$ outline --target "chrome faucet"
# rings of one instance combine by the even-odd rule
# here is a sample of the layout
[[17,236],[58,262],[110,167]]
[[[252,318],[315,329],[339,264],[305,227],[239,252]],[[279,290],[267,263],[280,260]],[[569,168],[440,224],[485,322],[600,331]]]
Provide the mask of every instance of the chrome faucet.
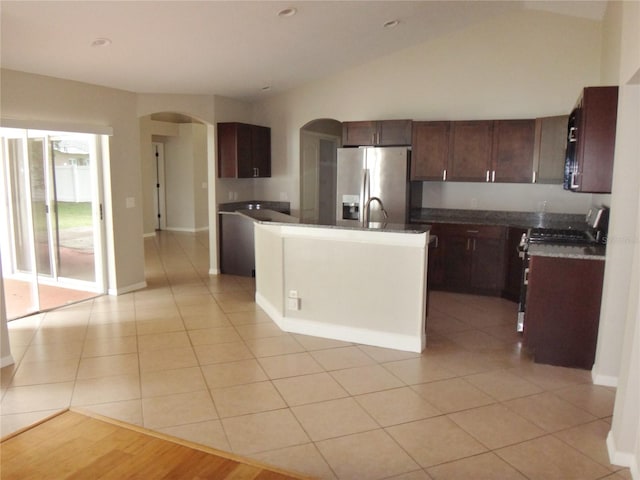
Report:
[[371,203],[374,201],[378,202],[379,204],[385,220],[389,217],[384,207],[382,200],[378,197],[373,196],[369,198],[365,204],[363,214],[363,219],[362,223],[364,227],[367,227],[369,223]]

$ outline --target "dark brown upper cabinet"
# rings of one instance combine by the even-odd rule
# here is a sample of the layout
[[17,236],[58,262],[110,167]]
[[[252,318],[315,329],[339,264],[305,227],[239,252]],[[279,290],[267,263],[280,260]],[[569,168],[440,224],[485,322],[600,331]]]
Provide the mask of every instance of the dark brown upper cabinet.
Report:
[[447,180],[469,182],[481,182],[490,181],[490,174],[492,157],[493,135],[493,121],[453,121],[451,125],[450,144]]
[[576,156],[577,172],[574,177],[572,191],[594,193],[611,193],[617,116],[618,86],[608,86],[606,87],[589,87],[585,88],[575,107],[576,120],[575,131],[570,132],[570,138],[576,141]]
[[412,157],[411,164],[411,180],[418,181],[443,180],[447,180],[447,175],[449,152],[450,131],[451,123],[446,121],[422,121],[413,123]]
[[271,141],[270,128],[266,127],[235,122],[217,123],[218,165],[218,178],[255,178],[271,176]]
[[531,119],[523,120],[494,120],[493,132],[492,165],[489,181],[507,183],[529,183],[533,181],[533,161],[535,130],[535,120]]
[[534,148],[534,170],[535,174],[534,183],[543,184],[563,184],[564,170],[566,154],[566,147],[568,120],[568,115],[536,118],[536,128]]
[[412,120],[384,120],[382,121],[363,121],[343,122],[343,146],[410,146],[412,141]]

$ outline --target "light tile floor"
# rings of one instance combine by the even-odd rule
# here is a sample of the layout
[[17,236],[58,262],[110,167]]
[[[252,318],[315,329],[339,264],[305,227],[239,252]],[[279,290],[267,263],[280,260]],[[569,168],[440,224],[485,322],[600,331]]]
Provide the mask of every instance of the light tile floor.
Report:
[[9,323],[10,339],[16,364],[1,370],[1,430],[3,436],[61,409],[73,406],[325,479],[601,479],[631,479],[629,471],[609,464],[605,444],[614,402],[614,389],[591,385],[590,372],[535,364],[520,350],[520,337],[514,331],[516,305],[503,299],[435,292],[431,293],[427,350],[421,355],[281,332],[255,304],[253,279],[228,276],[208,276],[207,235],[163,233],[145,242],[147,289],[117,297],[106,296]]

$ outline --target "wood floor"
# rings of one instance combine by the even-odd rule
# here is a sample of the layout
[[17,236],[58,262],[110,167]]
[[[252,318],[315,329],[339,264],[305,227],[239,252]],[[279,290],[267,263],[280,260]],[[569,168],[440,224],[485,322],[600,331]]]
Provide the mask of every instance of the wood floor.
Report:
[[65,411],[29,428],[3,439],[0,445],[0,476],[1,480],[18,479],[146,479],[286,480],[307,478],[252,462],[246,461],[236,456],[180,440],[113,420],[74,411]]

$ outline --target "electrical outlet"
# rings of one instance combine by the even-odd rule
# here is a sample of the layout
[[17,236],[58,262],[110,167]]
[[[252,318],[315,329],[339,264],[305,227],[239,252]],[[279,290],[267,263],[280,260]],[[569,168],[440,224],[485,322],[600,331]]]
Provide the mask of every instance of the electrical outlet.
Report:
[[292,299],[296,299],[299,298],[298,295],[298,291],[296,290],[290,290],[288,294],[288,298]]
[[296,298],[288,298],[287,301],[287,309],[292,311],[296,311],[300,310],[300,299]]

